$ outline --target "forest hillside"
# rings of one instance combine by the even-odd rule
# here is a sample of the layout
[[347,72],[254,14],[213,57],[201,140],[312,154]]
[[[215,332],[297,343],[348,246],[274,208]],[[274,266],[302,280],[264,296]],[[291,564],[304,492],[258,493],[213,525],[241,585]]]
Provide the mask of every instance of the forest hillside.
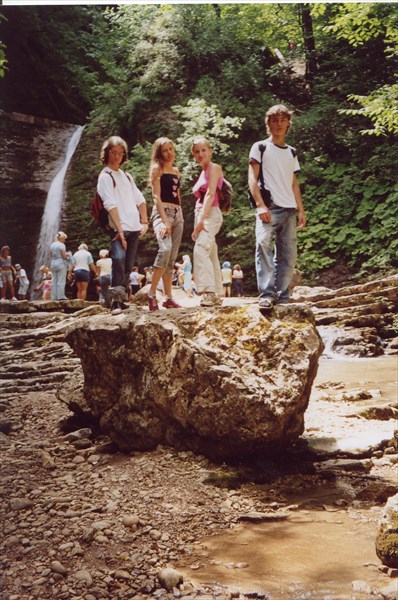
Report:
[[[214,145],[214,160],[220,162],[235,191],[233,212],[226,217],[220,237],[220,259],[240,263],[247,276],[248,289],[254,290],[254,215],[247,202],[247,162],[250,145],[265,137],[264,114],[271,104],[284,103],[295,113],[287,141],[297,149],[301,168],[300,180],[309,226],[299,234],[299,267],[306,282],[338,285],[348,278],[360,279],[396,269],[398,187],[396,182],[398,113],[396,73],[398,7],[395,3],[233,4],[82,6],[39,6],[1,7],[0,88],[3,109],[86,126],[69,171],[64,224],[72,251],[84,240],[95,254],[108,240],[93,223],[88,208],[100,169],[99,152],[104,139],[114,133],[126,138],[131,152],[127,167],[151,204],[147,178],[151,145],[158,136],[168,136],[176,142],[178,164],[183,178],[183,199],[186,224],[181,253],[192,252],[192,197],[190,191],[197,173],[189,152],[191,139],[199,134],[208,136]],[[149,234],[140,245],[139,266],[151,264],[155,254],[155,242]]]

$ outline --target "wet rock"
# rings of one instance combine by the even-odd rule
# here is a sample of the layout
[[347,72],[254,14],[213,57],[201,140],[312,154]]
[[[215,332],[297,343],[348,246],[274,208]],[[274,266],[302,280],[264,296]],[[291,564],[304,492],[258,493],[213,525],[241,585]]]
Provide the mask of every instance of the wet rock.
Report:
[[376,553],[378,557],[384,565],[393,568],[398,568],[398,494],[394,495],[395,496],[390,497],[385,506],[382,517],[379,524],[379,529],[375,543]]
[[[255,306],[225,307],[217,311],[197,309],[175,311],[155,315],[132,308],[117,318],[98,316],[79,321],[68,332],[66,340],[80,357],[84,374],[84,397],[94,416],[99,418],[101,426],[122,450],[152,449],[160,443],[193,450],[214,458],[239,458],[288,446],[303,432],[303,418],[323,345],[314,327],[311,313],[303,307],[279,307],[272,318],[264,319]],[[74,381],[71,389],[66,381],[59,397],[70,405],[76,401]]]
[[318,464],[318,468],[321,470],[330,470],[339,469],[347,471],[365,472],[369,472],[373,465],[371,460],[340,459],[339,459],[331,459]]
[[285,520],[289,517],[289,513],[285,512],[255,512],[254,511],[239,516],[240,521],[256,522],[273,521],[278,521]]

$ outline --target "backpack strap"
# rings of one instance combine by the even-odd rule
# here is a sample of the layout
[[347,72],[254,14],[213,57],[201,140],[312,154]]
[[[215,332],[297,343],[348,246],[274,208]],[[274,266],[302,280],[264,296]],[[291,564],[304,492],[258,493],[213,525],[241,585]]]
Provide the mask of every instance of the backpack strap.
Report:
[[263,188],[265,187],[263,176],[263,156],[266,149],[266,145],[260,142],[258,147],[260,151],[260,165],[259,178],[261,185],[262,189]]
[[116,183],[114,177],[110,171],[105,171],[106,173],[110,175],[113,183],[113,187],[115,188],[116,187]]

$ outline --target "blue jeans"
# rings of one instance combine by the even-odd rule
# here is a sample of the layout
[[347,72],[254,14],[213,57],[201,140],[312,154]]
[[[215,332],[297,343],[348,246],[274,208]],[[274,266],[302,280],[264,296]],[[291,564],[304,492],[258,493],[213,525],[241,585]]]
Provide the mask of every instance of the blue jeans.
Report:
[[127,292],[130,273],[135,265],[136,256],[140,231],[124,231],[124,236],[127,243],[127,250],[124,249],[119,239],[111,242],[112,264],[112,287],[122,286]]
[[110,297],[109,290],[111,279],[110,275],[103,275],[99,277],[100,289],[102,295],[102,299],[106,308],[110,308],[111,306],[111,302]]
[[287,302],[289,298],[289,286],[292,278],[297,256],[297,239],[296,232],[297,228],[296,209],[290,208],[284,208],[271,204],[271,222],[267,223],[262,221],[257,214],[256,219],[256,250],[255,261],[259,299],[269,298],[274,302]]
[[65,292],[66,279],[67,271],[67,263],[62,260],[56,260],[51,262],[50,268],[52,273],[52,300],[59,300],[66,299]]

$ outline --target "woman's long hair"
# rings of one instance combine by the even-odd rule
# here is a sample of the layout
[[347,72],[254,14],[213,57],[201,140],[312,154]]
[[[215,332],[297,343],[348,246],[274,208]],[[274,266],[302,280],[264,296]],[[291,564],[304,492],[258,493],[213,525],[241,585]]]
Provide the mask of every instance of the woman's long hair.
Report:
[[152,151],[149,169],[149,183],[151,183],[153,170],[159,167],[162,168],[164,163],[162,156],[162,146],[167,143],[171,143],[175,149],[173,141],[166,137],[161,137],[156,139],[152,147]]

